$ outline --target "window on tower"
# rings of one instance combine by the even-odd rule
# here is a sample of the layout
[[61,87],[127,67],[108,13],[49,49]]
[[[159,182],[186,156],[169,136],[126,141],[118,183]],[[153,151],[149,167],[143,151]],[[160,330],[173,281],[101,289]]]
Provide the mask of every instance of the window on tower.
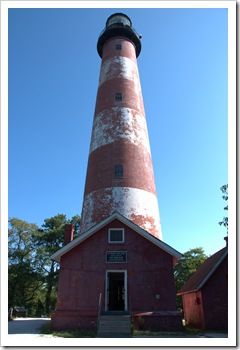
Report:
[[117,49],[115,50],[121,50],[122,49],[122,45],[120,44],[116,44],[115,48]]
[[118,93],[120,92],[116,93],[115,94],[115,101],[122,101],[122,93]]
[[123,165],[119,164],[117,165],[115,165],[114,170],[114,172],[115,178],[123,178]]

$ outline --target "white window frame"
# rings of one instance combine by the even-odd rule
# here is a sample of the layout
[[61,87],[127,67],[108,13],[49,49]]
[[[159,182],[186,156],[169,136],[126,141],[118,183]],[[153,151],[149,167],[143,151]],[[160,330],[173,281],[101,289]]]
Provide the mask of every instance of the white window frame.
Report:
[[108,297],[109,299],[108,290],[108,285],[109,281],[108,277],[108,273],[114,272],[115,273],[124,273],[124,289],[125,293],[124,298],[124,311],[128,311],[128,304],[127,302],[128,298],[127,281],[127,270],[106,270],[105,279],[105,311],[109,311],[108,308]]
[[[109,228],[108,231],[108,243],[111,244],[117,244],[124,243],[125,241],[125,235],[124,228]],[[122,241],[111,241],[110,238],[110,234],[111,230],[121,230],[122,232]]]

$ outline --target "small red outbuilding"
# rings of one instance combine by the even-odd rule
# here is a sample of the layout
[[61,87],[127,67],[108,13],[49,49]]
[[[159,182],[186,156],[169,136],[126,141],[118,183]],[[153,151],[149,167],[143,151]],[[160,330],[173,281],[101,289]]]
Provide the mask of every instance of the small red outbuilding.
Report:
[[191,327],[200,329],[223,330],[227,330],[228,326],[228,251],[227,247],[225,247],[207,259],[189,279],[177,294],[182,296],[183,303],[184,317],[186,324]]
[[96,328],[98,317],[100,313],[118,312],[127,313],[136,327],[155,329],[175,330],[181,328],[181,315],[176,309],[176,295],[173,272],[173,266],[181,254],[165,243],[116,212],[78,237],[67,244],[51,257],[60,263],[60,274],[59,278],[57,307],[52,317],[52,324],[55,329],[68,329],[73,328],[92,329]]

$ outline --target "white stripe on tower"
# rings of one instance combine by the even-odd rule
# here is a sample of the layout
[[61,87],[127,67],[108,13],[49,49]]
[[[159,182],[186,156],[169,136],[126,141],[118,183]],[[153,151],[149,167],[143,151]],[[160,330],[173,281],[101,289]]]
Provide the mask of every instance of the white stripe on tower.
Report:
[[101,213],[101,207],[105,208],[106,204],[111,200],[111,209],[110,216],[115,210],[135,223],[137,221],[139,226],[157,236],[159,236],[159,226],[160,220],[158,208],[157,198],[153,193],[136,188],[124,187],[110,187],[89,193],[85,198],[84,202],[83,215],[82,219],[84,222],[84,231],[88,229],[99,222],[99,213]]
[[[137,146],[144,146],[150,154],[150,147],[147,128],[146,121],[145,117],[138,114],[138,112],[132,109],[124,107],[112,107],[112,110],[105,110],[101,112],[95,117],[94,122],[92,133],[90,151],[91,152],[98,148],[102,146],[113,142],[120,139],[123,139],[136,145]],[[110,128],[111,134],[109,131]]]

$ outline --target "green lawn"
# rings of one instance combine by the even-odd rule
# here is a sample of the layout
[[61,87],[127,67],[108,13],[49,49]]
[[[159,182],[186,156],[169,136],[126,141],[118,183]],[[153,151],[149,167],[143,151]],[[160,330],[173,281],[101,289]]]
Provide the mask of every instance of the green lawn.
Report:
[[159,331],[149,331],[133,330],[133,337],[149,337],[170,338],[187,338],[208,337],[213,337],[208,335],[212,333],[213,333],[222,337],[223,334],[227,336],[227,333],[224,331],[214,331],[216,330],[209,331],[205,331],[198,329],[194,329],[185,327],[182,331],[177,332]]
[[[196,329],[193,329],[185,327],[183,331],[176,332],[158,331],[153,331],[133,330],[132,337],[142,337],[165,338],[189,338],[204,337],[204,331]],[[51,321],[50,321],[42,327],[40,333],[43,334],[50,334],[56,337],[71,338],[84,338],[86,337],[91,338],[96,337],[96,332],[92,331],[86,331],[75,329],[77,330],[54,331],[51,326]],[[223,332],[217,331],[213,331],[215,334]],[[206,333],[211,333],[210,331]]]
[[49,321],[49,323],[45,325],[41,328],[41,334],[50,334],[56,337],[71,338],[77,338],[92,337],[96,337],[96,333],[93,331],[85,331],[76,329],[76,330],[55,331],[54,331],[51,326],[51,321]]

